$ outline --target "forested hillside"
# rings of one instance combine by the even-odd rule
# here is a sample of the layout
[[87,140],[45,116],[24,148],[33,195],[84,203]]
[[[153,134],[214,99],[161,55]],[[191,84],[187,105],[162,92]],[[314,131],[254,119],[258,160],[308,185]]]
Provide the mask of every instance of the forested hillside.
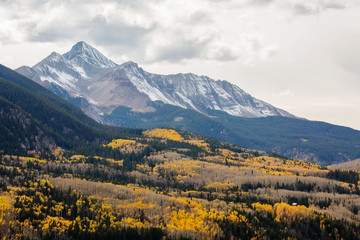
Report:
[[[140,130],[108,126],[98,123],[84,114],[81,110],[27,78],[1,65],[0,66],[0,93],[1,101],[6,100],[8,103],[0,105],[2,109],[9,103],[27,116],[27,121],[33,125],[37,125],[43,135],[53,140],[51,144],[55,144],[63,148],[70,149],[75,148],[83,144],[99,142],[111,139],[122,134],[140,134]],[[20,139],[13,138],[7,138],[7,141],[0,143],[0,149],[8,151],[11,148],[5,147],[12,145],[11,150],[19,152],[34,149],[27,147],[28,145]],[[17,134],[21,134],[22,127],[18,127],[17,130],[13,129]],[[3,109],[5,114],[9,114],[8,110]],[[42,149],[45,150],[51,146],[48,146]],[[38,135],[35,132],[29,134]]]
[[23,111],[19,108],[5,99],[0,97],[0,142],[1,150],[5,150],[9,153],[25,154],[27,150],[35,150],[41,152],[49,152],[53,151],[55,147],[55,143],[53,139],[45,134],[43,128],[39,122],[33,120],[30,115]]
[[53,154],[40,154],[34,151],[24,157],[1,153],[0,180],[1,185],[0,202],[2,209],[0,223],[0,235],[8,239],[192,239],[360,239],[360,208],[359,171],[328,170],[312,163],[297,161],[220,142],[213,139],[186,132],[181,132],[170,129],[155,129],[146,131],[135,137],[119,138],[96,146],[84,146],[73,151],[55,150]]
[[148,104],[157,111],[145,113],[133,111],[129,108],[123,107],[118,107],[110,114],[104,114],[104,121],[108,122],[115,125],[131,127],[151,128],[168,127],[194,132],[201,134],[210,136],[223,141],[234,143],[239,145],[271,152],[286,156],[290,158],[311,161],[324,166],[336,163],[353,160],[360,157],[360,132],[350,128],[329,124],[327,123],[294,118],[280,117],[245,118],[237,117],[218,111],[208,111],[209,117],[195,111],[189,110],[163,103],[160,101]]

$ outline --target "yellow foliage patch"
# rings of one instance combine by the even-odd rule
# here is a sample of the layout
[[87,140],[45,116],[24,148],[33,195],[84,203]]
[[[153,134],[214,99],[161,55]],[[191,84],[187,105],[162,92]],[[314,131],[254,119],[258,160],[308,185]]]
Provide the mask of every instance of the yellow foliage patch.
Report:
[[81,155],[74,155],[69,158],[72,160],[82,160],[86,158],[85,156]]
[[286,203],[280,202],[282,203],[276,203],[274,206],[274,211],[276,216],[275,219],[277,221],[283,221],[288,223],[297,220],[305,218],[309,218],[313,216],[314,215],[314,211],[310,209],[305,206],[300,205],[296,206],[292,206]]
[[274,215],[274,210],[272,205],[268,204],[262,204],[258,202],[252,204],[253,208],[257,211],[269,213],[273,215]]
[[37,158],[29,157],[19,157],[20,159],[21,160],[25,162],[35,162],[42,163],[46,163],[46,162],[45,160],[41,160]]
[[72,221],[67,220],[59,217],[53,217],[48,215],[41,223],[42,227],[41,226],[43,233],[48,234],[50,234],[50,232],[54,232],[57,234],[61,234],[67,231],[72,222]]
[[103,146],[113,147],[111,148],[117,148],[122,147],[127,145],[136,144],[136,141],[134,140],[118,139],[113,139],[115,140],[111,140],[113,141],[108,144]]
[[188,161],[178,161],[174,162],[165,162],[154,167],[153,172],[154,170],[154,173],[162,176],[166,178],[167,177],[179,179],[188,177],[192,177],[198,174],[197,170],[199,167],[198,165],[192,162]]
[[167,226],[168,231],[170,231],[172,236],[176,238],[177,234],[185,235],[185,237],[190,237],[196,235],[200,237],[199,239],[214,239],[216,235],[221,237],[221,230],[218,224],[210,219],[206,210],[202,208],[203,209],[197,209],[197,211],[193,212],[182,210],[176,211],[172,211],[169,222]]
[[192,145],[194,145],[201,148],[205,149],[206,151],[210,151],[210,147],[208,143],[207,143],[203,140],[187,140],[183,141],[186,142]]
[[143,228],[144,226],[144,224],[140,221],[136,219],[128,217],[122,219],[121,224],[127,226],[127,227],[136,228]]
[[11,205],[10,198],[7,196],[0,196],[0,223],[1,225],[4,221],[4,217],[7,211],[11,209],[12,207],[12,203]]
[[148,137],[153,137],[158,138],[167,139],[175,141],[180,141],[184,140],[182,136],[174,130],[172,129],[155,129],[151,130],[148,130],[143,132],[144,135]]
[[117,208],[120,209],[144,209],[142,210],[147,209],[152,209],[156,206],[154,204],[150,203],[143,203],[140,199],[139,201],[132,203],[130,203],[122,205],[117,205]]
[[102,146],[109,147],[118,149],[122,152],[126,152],[127,153],[141,151],[146,145],[139,143],[135,140],[123,139],[114,139],[108,144]]

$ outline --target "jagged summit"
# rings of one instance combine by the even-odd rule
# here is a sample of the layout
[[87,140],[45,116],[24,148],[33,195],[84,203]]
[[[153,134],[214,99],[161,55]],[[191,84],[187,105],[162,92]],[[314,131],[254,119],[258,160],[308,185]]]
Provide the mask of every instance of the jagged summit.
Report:
[[66,58],[70,60],[77,56],[81,55],[87,52],[91,52],[92,47],[86,43],[82,41],[77,43],[71,48],[71,50],[70,51],[62,55]]
[[66,58],[66,59],[71,60],[80,64],[84,61],[89,64],[102,68],[109,68],[117,66],[117,64],[107,58],[100,52],[96,49],[85,42],[84,41],[80,41],[73,46],[70,51],[62,55]]
[[94,48],[85,42],[84,41],[80,41],[77,43],[72,47],[70,52],[79,52],[86,51],[88,49],[94,49]]

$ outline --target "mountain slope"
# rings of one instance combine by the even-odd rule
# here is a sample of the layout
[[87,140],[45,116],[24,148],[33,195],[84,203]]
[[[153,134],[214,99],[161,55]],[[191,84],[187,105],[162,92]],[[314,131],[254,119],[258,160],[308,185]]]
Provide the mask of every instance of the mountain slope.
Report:
[[[30,91],[35,94],[37,94],[41,96],[52,103],[56,105],[61,109],[69,114],[70,114],[84,122],[93,125],[97,125],[97,123],[92,119],[88,117],[79,109],[61,98],[55,94],[26,77],[0,64],[0,77],[18,85]],[[3,89],[4,92],[7,89]]]
[[0,96],[0,150],[5,150],[9,153],[21,154],[25,153],[29,150],[35,150],[39,152],[52,152],[55,148],[55,143],[52,137],[46,134],[45,131],[38,122],[34,120],[31,116],[16,106],[1,97]]
[[[35,122],[35,127],[31,127],[34,131],[34,136],[38,135],[36,127],[55,140],[56,144],[64,148],[71,148],[85,142],[91,142],[100,141],[106,139],[110,139],[123,134],[136,134],[142,131],[123,128],[106,126],[98,123],[84,114],[81,110],[27,78],[1,65],[0,66],[0,97],[16,107],[21,109],[21,114],[28,116],[27,118],[23,117],[25,122],[29,122],[31,126]],[[17,144],[14,137],[14,144]],[[6,114],[9,110],[4,111]],[[13,124],[18,125],[15,121]]]
[[46,58],[31,68],[24,66],[16,70],[20,73],[30,78],[49,89],[55,88],[65,90],[72,98],[85,98],[91,107],[83,110],[90,116],[101,121],[102,114],[111,112],[115,107],[122,106],[131,107],[134,111],[147,112],[154,110],[146,104],[150,101],[159,101],[186,109],[192,109],[205,114],[210,110],[219,110],[235,116],[250,117],[279,116],[295,117],[285,111],[277,108],[253,97],[238,87],[226,81],[216,81],[205,76],[199,76],[191,73],[185,74],[167,75],[153,74],[145,71],[135,63],[129,62],[118,65],[107,58],[94,48],[82,41],[73,46],[71,50],[63,55],[52,53]]

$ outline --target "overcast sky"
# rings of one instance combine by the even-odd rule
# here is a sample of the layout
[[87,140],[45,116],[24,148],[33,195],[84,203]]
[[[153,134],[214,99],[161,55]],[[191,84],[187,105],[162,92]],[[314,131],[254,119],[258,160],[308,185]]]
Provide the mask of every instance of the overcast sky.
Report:
[[347,126],[360,130],[360,0],[185,0],[181,1],[169,0],[79,0],[48,1],[44,0],[0,0],[0,63],[12,68],[16,68],[25,65],[32,66],[54,51],[65,54],[77,41],[84,41],[98,49],[115,62],[120,63],[130,60],[136,62],[147,71],[165,74],[169,73],[190,72],[232,82],[254,96],[301,117]]

